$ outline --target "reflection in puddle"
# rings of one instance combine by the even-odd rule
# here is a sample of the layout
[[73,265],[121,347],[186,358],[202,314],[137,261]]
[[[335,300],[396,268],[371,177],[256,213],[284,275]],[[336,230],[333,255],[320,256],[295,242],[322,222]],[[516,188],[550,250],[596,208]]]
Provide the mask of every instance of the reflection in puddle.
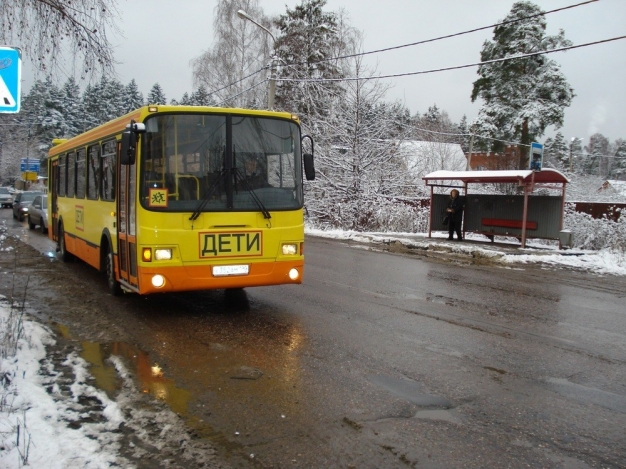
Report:
[[[150,354],[127,343],[119,342],[108,343],[82,342],[81,357],[88,362],[97,387],[105,391],[113,398],[120,392],[122,382],[108,357],[119,356],[135,376],[138,389],[162,401],[183,418],[197,436],[212,440],[228,455],[247,453],[244,449],[278,439],[291,431],[289,424],[307,416],[306,401],[303,397],[301,351],[306,345],[306,337],[299,325],[277,321],[275,317],[259,313],[200,314],[191,307],[187,312],[181,312],[172,321],[172,311],[184,309],[179,304],[176,310],[169,297],[153,303],[152,299],[145,300],[144,309],[151,312],[145,319],[151,331],[149,338],[154,351]],[[68,328],[58,325],[58,330],[65,336],[71,338]]]
[[[124,362],[137,377],[137,384],[141,392],[151,395],[157,399],[163,401],[175,412],[182,415],[187,414],[187,407],[191,396],[188,391],[178,388],[171,379],[166,378],[160,366],[156,363],[151,362],[148,353],[126,343],[116,342],[109,344],[105,344],[94,342],[84,341],[80,343],[82,349],[80,356],[90,364],[89,371],[94,378],[96,387],[106,392],[111,399],[121,390],[122,382],[114,366],[107,360],[113,355],[121,357],[125,360]],[[71,334],[66,326],[57,324],[57,328],[63,337],[70,338]]]

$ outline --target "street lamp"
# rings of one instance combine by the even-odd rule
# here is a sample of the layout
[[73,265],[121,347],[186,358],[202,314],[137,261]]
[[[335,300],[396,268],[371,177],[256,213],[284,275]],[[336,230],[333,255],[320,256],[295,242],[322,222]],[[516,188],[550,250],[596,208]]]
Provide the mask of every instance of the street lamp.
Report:
[[245,11],[241,9],[237,11],[237,15],[241,18],[247,20],[251,22],[263,30],[272,38],[274,45],[274,51],[271,58],[270,75],[268,95],[268,107],[270,110],[274,108],[274,103],[276,84],[277,62],[277,58],[275,53],[276,39],[269,29],[264,26],[248,15]]
[[571,140],[570,148],[569,163],[569,172],[572,173],[572,160],[573,146],[575,141],[581,141],[584,139],[582,138],[572,137]]

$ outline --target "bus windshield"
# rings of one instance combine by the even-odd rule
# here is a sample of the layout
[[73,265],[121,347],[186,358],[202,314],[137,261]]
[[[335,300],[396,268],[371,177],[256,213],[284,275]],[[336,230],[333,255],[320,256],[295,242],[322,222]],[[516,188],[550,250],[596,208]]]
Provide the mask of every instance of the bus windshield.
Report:
[[152,116],[145,120],[146,133],[142,135],[140,163],[141,179],[141,203],[146,209],[175,212],[279,210],[291,210],[301,208],[303,204],[299,126],[291,121],[267,117],[207,114],[191,114],[178,113]]

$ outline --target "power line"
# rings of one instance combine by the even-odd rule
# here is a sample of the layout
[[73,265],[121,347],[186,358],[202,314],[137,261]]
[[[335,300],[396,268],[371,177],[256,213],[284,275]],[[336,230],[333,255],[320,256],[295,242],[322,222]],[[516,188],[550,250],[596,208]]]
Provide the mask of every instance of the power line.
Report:
[[208,93],[210,94],[214,94],[231,87],[267,69],[268,67],[269,66],[264,66],[264,67],[240,79],[223,87],[212,91]]
[[[301,62],[296,62],[285,64],[282,67],[290,67],[298,65],[313,65],[318,63],[374,54],[428,43],[459,36],[503,25],[510,24],[545,15],[597,2],[599,0],[589,0],[580,3],[532,15],[518,19],[506,21],[447,35],[406,44],[360,53],[341,56],[325,59],[318,61],[309,63],[305,61]],[[210,92],[211,95],[228,88],[246,79],[255,75],[268,68],[267,65],[249,75],[221,88]],[[279,81],[289,81],[286,78]],[[293,79],[292,81],[302,81]]]
[[612,38],[576,45],[568,46],[550,50],[546,50],[512,56],[475,63],[414,72],[366,77],[323,78],[316,79],[276,78],[277,81],[282,81],[287,82],[291,81],[304,82],[329,82],[352,81],[365,81],[375,79],[397,78],[399,77],[419,75],[460,69],[486,65],[512,60],[565,51],[619,40],[626,39],[626,35]]
[[517,19],[505,21],[487,26],[472,29],[460,32],[406,44],[365,52],[352,54],[324,59],[310,63],[305,61],[286,64],[283,66],[306,65],[312,65],[325,62],[374,54],[382,52],[386,52],[428,43],[472,33],[492,28],[503,25],[511,24],[533,18],[581,6],[588,4],[597,2],[599,0],[589,0],[580,3],[532,15]]

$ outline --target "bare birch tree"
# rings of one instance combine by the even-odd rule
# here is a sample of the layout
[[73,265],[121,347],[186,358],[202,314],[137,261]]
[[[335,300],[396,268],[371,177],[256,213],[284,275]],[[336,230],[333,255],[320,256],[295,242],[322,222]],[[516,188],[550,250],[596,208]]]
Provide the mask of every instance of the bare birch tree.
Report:
[[1,0],[0,5],[0,43],[21,48],[25,56],[29,58],[37,69],[50,74],[56,67],[60,67],[59,58],[64,57],[69,53],[74,57],[75,64],[79,64],[80,74],[84,77],[96,72],[112,73],[114,63],[111,44],[107,38],[107,29],[115,28],[114,20],[117,16],[115,0]]
[[237,107],[248,107],[255,108],[262,107],[266,101],[267,86],[266,81],[269,71],[268,66],[273,45],[271,37],[256,25],[237,16],[237,10],[243,10],[261,24],[271,30],[271,21],[264,14],[257,0],[220,0],[214,10],[214,34],[215,44],[192,61],[194,87],[204,86],[212,99],[220,104]]

